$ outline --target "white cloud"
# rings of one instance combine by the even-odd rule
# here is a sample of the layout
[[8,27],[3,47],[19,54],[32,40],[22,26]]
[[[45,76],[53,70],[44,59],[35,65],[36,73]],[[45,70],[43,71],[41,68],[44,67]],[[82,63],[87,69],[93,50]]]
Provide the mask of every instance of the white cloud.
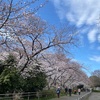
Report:
[[75,19],[73,15],[71,13],[67,13],[66,16],[68,20],[75,23]]
[[[96,35],[98,34],[97,31],[98,31],[97,28],[95,28],[94,24],[95,26],[97,22],[98,17],[99,19],[100,9],[100,0],[51,0],[54,4],[57,12],[60,19],[66,19],[71,22],[75,24],[76,26],[80,28],[81,27],[84,25],[85,25],[90,28],[91,27],[93,27],[94,25],[94,29],[90,30],[92,31],[86,32],[89,34],[87,35],[90,42],[91,43],[95,42],[97,40]],[[97,39],[100,40],[100,38]]]
[[100,62],[100,56],[94,56],[90,58],[89,59],[93,61]]
[[100,34],[98,34],[98,42],[100,42]]
[[68,19],[69,21],[73,21],[73,19],[76,23],[78,27],[79,26],[83,24],[91,25],[95,23],[99,16],[100,6],[100,0],[52,0],[52,1],[54,4],[57,10],[57,12],[59,16],[61,19],[64,18]]
[[79,61],[75,59],[71,59],[72,62],[77,62]]
[[88,38],[91,44],[92,43],[96,41],[97,30],[95,29],[91,30],[90,31],[88,34]]

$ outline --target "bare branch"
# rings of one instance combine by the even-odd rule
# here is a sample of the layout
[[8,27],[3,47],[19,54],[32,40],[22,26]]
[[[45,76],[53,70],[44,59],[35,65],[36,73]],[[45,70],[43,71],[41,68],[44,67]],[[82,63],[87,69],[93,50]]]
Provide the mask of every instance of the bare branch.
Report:
[[9,10],[7,17],[0,27],[0,29],[3,27],[8,20],[10,16],[12,8],[12,4],[13,0],[11,0]]

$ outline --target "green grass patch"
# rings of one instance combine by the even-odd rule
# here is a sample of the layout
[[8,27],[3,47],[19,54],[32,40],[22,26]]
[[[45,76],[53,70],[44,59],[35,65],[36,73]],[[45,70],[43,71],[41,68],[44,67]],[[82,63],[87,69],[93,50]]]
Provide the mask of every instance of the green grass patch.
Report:
[[100,92],[100,90],[93,90],[93,92]]

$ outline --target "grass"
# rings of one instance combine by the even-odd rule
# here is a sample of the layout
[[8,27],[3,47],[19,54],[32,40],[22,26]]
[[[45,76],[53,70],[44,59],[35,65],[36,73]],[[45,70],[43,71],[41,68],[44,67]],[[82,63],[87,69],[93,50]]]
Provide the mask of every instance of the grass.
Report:
[[93,92],[100,92],[100,90],[93,90]]

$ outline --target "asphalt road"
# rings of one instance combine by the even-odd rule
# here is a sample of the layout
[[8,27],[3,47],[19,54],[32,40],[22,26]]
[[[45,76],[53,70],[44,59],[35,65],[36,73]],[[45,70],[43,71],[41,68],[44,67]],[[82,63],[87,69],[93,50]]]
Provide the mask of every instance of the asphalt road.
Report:
[[89,98],[88,100],[100,100],[100,93],[92,93]]
[[[67,96],[63,96],[59,98],[50,99],[53,100],[76,100],[80,97],[88,93],[86,92],[82,92],[81,95],[76,94],[78,95],[76,95],[72,94],[72,96],[68,96],[67,94]],[[95,100],[95,99],[94,98],[94,100]],[[100,99],[99,98],[99,100],[100,100]]]

